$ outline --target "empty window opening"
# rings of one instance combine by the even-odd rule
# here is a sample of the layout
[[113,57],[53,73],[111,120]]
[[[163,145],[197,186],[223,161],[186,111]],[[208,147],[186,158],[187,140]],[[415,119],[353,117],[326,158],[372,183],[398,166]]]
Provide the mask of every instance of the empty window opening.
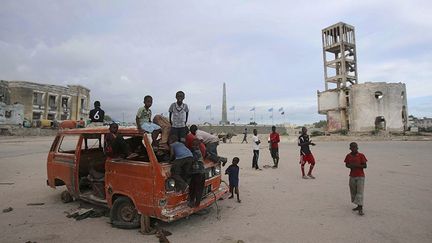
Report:
[[43,98],[43,93],[34,92],[33,95],[33,105],[37,105],[41,106],[43,105],[43,101],[41,100],[43,100],[42,96]]
[[41,118],[41,112],[33,112],[32,116],[32,120],[40,120]]
[[49,98],[49,107],[52,109],[56,109],[56,96],[50,95]]
[[64,109],[67,109],[68,107],[68,98],[66,97],[62,97],[62,99],[61,104]]
[[375,130],[386,130],[386,122],[384,117],[382,116],[378,116],[377,118],[376,116],[375,123]]
[[383,98],[383,93],[380,91],[376,91],[375,94],[375,98],[379,100]]
[[404,99],[405,97],[405,92],[403,90],[401,93],[401,99]]
[[49,115],[48,113],[47,119],[50,120],[55,120],[56,116],[56,114],[50,113]]

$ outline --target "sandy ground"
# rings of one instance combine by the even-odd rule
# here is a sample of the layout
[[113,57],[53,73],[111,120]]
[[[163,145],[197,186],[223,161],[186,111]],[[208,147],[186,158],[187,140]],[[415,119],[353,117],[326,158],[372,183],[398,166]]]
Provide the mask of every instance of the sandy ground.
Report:
[[[205,214],[192,216],[170,224],[160,225],[174,234],[167,238],[172,242],[217,242],[226,243],[241,240],[245,242],[432,242],[432,141],[363,141],[359,143],[360,150],[370,160],[366,172],[365,199],[365,216],[361,217],[351,211],[352,205],[349,198],[348,179],[348,171],[342,161],[348,152],[348,142],[320,142],[312,149],[317,161],[315,172],[316,180],[301,180],[298,162],[298,147],[293,142],[283,142],[280,147],[281,160],[279,169],[252,170],[251,165],[252,152],[250,144],[220,144],[219,153],[230,158],[236,156],[240,157],[240,190],[242,203],[240,204],[231,199],[217,202],[221,212],[218,220],[215,205]],[[112,228],[107,217],[89,218],[79,221],[65,217],[65,211],[79,207],[79,201],[64,205],[60,200],[60,194],[63,188],[53,189],[46,186],[46,157],[53,137],[12,138],[0,137],[0,184],[0,210],[12,206],[14,211],[6,213],[0,212],[0,242],[159,242],[155,236],[143,236],[136,230],[124,230]],[[269,151],[265,147],[261,151],[260,165],[270,164]],[[40,203],[46,203],[41,206],[27,206],[27,203]],[[3,182],[13,182],[11,186]]]

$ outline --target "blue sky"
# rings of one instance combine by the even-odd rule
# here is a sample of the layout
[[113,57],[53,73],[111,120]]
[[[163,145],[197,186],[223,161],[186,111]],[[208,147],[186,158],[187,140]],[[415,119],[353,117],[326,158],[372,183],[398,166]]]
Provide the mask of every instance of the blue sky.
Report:
[[246,1],[59,1],[2,1],[0,11],[0,80],[22,80],[62,85],[81,84],[91,89],[92,101],[100,100],[107,113],[118,119],[132,120],[145,95],[150,94],[154,97],[153,113],[166,113],[170,104],[175,101],[175,92],[182,89],[186,94],[185,102],[190,106],[191,122],[202,122],[210,120],[210,112],[204,108],[211,104],[213,123],[221,119],[222,83],[226,82],[228,107],[235,106],[236,110],[228,113],[229,119],[239,118],[242,123],[248,122],[253,115],[250,109],[256,107],[255,117],[258,122],[271,123],[269,108],[284,108],[285,117],[274,112],[274,123],[283,121],[298,124],[311,123],[326,117],[317,114],[317,90],[324,90],[321,36],[321,29],[340,21],[353,25],[356,29],[356,36],[359,82],[375,81],[384,82],[403,82],[407,84],[408,106],[409,113],[420,117],[432,115],[432,2],[425,1]]

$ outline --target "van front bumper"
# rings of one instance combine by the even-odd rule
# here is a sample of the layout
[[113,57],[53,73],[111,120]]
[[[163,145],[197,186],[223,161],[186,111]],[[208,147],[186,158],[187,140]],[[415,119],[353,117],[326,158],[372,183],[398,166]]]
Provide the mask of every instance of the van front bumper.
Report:
[[208,207],[215,202],[226,195],[229,190],[225,183],[221,183],[218,189],[214,191],[209,193],[206,197],[202,199],[199,206],[192,208],[187,205],[187,201],[183,202],[178,206],[174,208],[163,208],[161,211],[161,217],[157,217],[161,220],[167,222],[171,222],[188,216],[203,209]]

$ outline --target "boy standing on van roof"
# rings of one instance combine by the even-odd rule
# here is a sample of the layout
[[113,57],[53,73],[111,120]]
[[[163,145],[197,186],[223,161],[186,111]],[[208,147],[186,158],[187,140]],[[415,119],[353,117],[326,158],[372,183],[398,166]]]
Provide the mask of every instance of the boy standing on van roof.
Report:
[[346,165],[346,167],[350,169],[350,178],[349,183],[351,198],[351,202],[357,205],[357,207],[352,209],[353,211],[357,211],[360,216],[364,215],[363,210],[363,203],[364,187],[365,175],[363,169],[367,169],[367,163],[366,165],[367,160],[364,154],[358,152],[358,147],[357,143],[353,142],[349,144],[351,152],[346,156],[344,161]]
[[170,107],[169,108],[169,119],[172,126],[171,130],[171,134],[173,134],[177,136],[180,142],[185,142],[185,138],[188,132],[187,126],[186,126],[188,118],[189,109],[187,105],[188,104],[183,103],[183,101],[185,97],[185,95],[183,91],[177,91],[176,96],[177,102],[172,103]]
[[[315,164],[315,160],[313,155],[310,150],[309,145],[315,146],[315,145],[310,139],[309,141],[309,136],[307,133],[307,128],[302,126],[302,130],[301,134],[298,139],[298,146],[300,146],[300,161],[302,174],[302,178],[305,179],[312,178],[310,179],[314,179],[316,178],[312,175],[312,171],[313,169]],[[306,174],[305,176],[304,165],[307,163],[311,164],[310,165],[309,171],[306,177]]]
[[152,138],[153,144],[155,144],[158,136],[161,131],[161,127],[156,124],[151,122],[151,120],[152,112],[150,108],[152,105],[153,100],[151,96],[147,94],[144,98],[144,107],[140,107],[138,110],[136,117],[136,125],[138,130],[143,130],[152,133]]

